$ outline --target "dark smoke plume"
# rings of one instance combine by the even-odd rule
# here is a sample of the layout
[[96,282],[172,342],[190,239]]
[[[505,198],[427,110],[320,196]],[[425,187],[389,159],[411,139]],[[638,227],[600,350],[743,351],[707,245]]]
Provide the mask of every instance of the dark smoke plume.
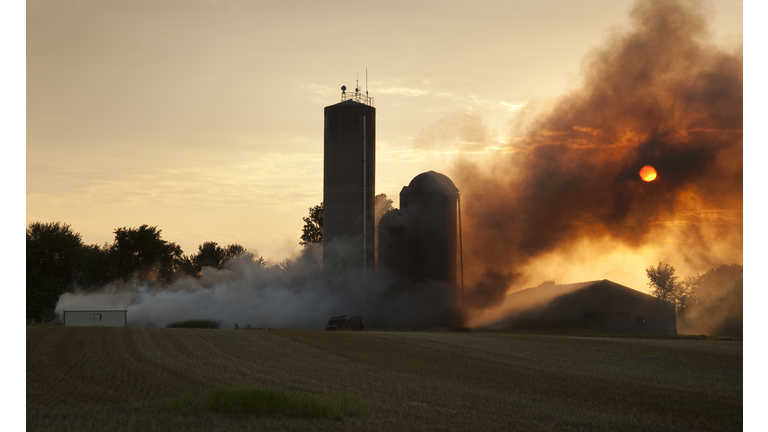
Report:
[[[520,278],[519,268],[538,255],[563,248],[585,238],[604,238],[637,248],[652,240],[654,230],[675,220],[682,227],[686,243],[680,245],[683,255],[695,265],[712,266],[705,238],[719,237],[741,253],[742,161],[743,47],[729,50],[710,42],[706,11],[701,2],[650,0],[637,2],[631,12],[631,26],[627,31],[614,33],[604,46],[593,51],[583,61],[583,85],[558,100],[553,109],[534,118],[523,131],[516,131],[512,151],[489,165],[461,159],[455,168],[454,177],[462,193],[465,250],[467,279],[471,284],[467,298],[475,308],[485,308],[499,303],[508,289]],[[647,184],[637,174],[644,165],[654,166],[659,178]],[[738,215],[736,222],[723,221],[720,215],[723,211]]]

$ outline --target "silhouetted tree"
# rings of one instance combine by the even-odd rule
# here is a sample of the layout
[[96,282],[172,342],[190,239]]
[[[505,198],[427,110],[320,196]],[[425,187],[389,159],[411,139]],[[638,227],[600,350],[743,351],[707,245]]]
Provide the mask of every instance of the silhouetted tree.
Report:
[[224,261],[226,261],[232,258],[243,255],[248,254],[247,249],[241,245],[237,244],[231,244],[224,247],[224,252],[225,256]]
[[309,217],[304,217],[302,218],[305,223],[302,230],[300,245],[305,246],[311,243],[322,243],[323,239],[323,201],[319,205],[309,208]]
[[188,255],[184,254],[175,261],[174,272],[178,275],[182,275],[197,276],[198,271],[195,267],[194,260],[194,255]]
[[115,240],[110,249],[114,266],[114,274],[117,279],[126,280],[133,278],[144,280],[158,280],[169,284],[174,277],[174,270],[182,256],[182,250],[178,245],[161,239],[161,230],[145,224],[138,228],[119,228],[115,230]]
[[55,317],[54,310],[60,296],[73,288],[76,283],[80,263],[85,250],[80,234],[74,232],[69,225],[57,222],[49,223],[34,222],[28,226],[26,232],[26,298],[27,318],[36,320],[51,319]]
[[675,294],[675,298],[677,315],[684,320],[687,311],[691,307],[692,299],[695,295],[695,294],[700,276],[696,275],[694,276],[687,276],[681,281],[676,281]]
[[392,205],[393,201],[386,196],[388,195],[382,193],[375,196],[375,200],[374,204],[375,208],[375,225],[378,226],[380,220],[383,215],[393,209]]
[[[311,243],[322,243],[323,239],[323,204],[322,201],[319,205],[309,208],[309,216],[302,218],[305,223],[302,229],[300,245],[305,246]],[[375,196],[375,207],[374,212],[375,223],[376,227],[382,215],[393,209],[392,204],[392,200],[388,199],[384,193]]]
[[374,255],[377,263],[378,261],[378,229],[380,220],[384,214],[394,209],[392,205],[393,201],[386,196],[388,195],[382,193],[375,196],[375,218],[374,241],[376,246]]
[[193,258],[195,266],[198,271],[205,266],[216,268],[221,268],[225,258],[225,251],[215,242],[204,242],[198,249],[198,253]]
[[112,256],[109,244],[105,243],[103,246],[93,245],[89,245],[85,246],[83,255],[80,264],[80,269],[77,282],[79,286],[86,290],[96,289],[103,286],[115,279],[113,267]]
[[743,336],[743,267],[737,264],[723,265],[709,270],[703,275],[698,274],[679,280],[674,274],[676,268],[660,261],[657,267],[650,266],[646,271],[650,280],[651,295],[675,303],[679,326],[684,330],[718,335]]
[[711,334],[734,336],[743,336],[743,266],[736,264],[730,264],[712,268],[704,274],[694,276],[689,303],[691,319],[689,323],[696,329]]
[[703,275],[696,275],[695,286],[692,295],[692,299],[697,305],[714,303],[726,293],[735,289],[739,286],[743,286],[743,266],[735,264],[727,265],[723,264],[716,268],[712,268]]
[[[235,257],[248,254],[247,249],[241,245],[237,244],[232,244],[222,247],[215,242],[205,242],[198,247],[198,251],[195,255],[181,257],[179,266],[181,273],[189,275],[198,276],[203,267],[210,267],[218,269],[224,268],[226,261]],[[263,258],[259,258],[258,262],[263,262]]]
[[653,296],[666,301],[676,303],[676,287],[677,276],[674,276],[675,268],[669,264],[659,261],[658,266],[656,267],[651,266],[646,269],[647,276],[650,280],[648,284],[650,288],[650,294]]

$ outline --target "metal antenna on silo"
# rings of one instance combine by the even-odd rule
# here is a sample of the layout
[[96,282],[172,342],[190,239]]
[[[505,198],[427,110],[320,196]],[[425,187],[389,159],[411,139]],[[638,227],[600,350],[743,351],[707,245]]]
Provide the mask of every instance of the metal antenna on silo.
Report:
[[366,69],[366,82],[365,80],[366,84],[366,96],[368,96],[367,80],[367,67]]

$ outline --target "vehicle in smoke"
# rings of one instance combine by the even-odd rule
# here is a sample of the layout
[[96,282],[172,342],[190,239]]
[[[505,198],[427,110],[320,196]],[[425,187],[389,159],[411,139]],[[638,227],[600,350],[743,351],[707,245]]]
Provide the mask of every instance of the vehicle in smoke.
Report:
[[[188,320],[184,320],[172,322],[164,326],[167,328],[196,328],[213,329],[217,329],[221,328],[221,321],[217,320],[207,319],[192,319]],[[235,327],[237,330],[237,325],[235,322]]]
[[341,331],[346,330],[361,331],[365,329],[362,323],[362,318],[359,316],[354,316],[343,315],[339,316],[331,317],[326,325],[325,330],[330,331]]

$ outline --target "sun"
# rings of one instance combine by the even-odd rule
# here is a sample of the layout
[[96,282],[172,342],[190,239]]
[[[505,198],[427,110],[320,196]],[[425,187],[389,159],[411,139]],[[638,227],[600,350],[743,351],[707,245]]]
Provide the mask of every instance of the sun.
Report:
[[647,182],[650,182],[656,179],[657,175],[657,174],[656,170],[651,166],[647,165],[643,167],[642,167],[639,173],[641,179]]

